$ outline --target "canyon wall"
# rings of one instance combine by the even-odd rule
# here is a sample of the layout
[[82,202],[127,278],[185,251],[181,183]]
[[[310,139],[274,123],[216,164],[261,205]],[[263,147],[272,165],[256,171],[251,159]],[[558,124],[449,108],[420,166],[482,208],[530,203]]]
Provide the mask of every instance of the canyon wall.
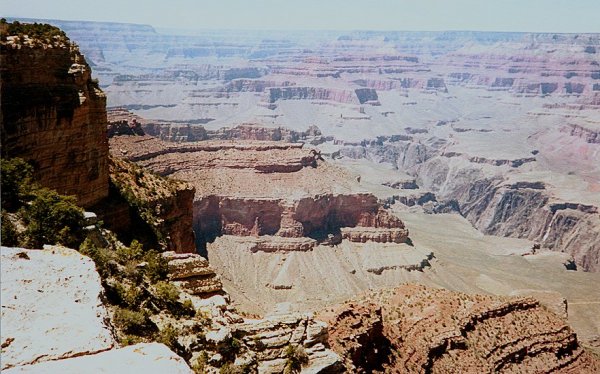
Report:
[[377,292],[323,312],[318,316],[330,324],[329,341],[333,350],[345,358],[346,371],[359,373],[378,372],[505,372],[522,371],[549,372],[594,372],[600,369],[598,360],[590,353],[584,350],[579,343],[576,335],[562,319],[542,306],[532,298],[506,298],[494,296],[470,295],[413,285],[405,285],[396,289]]
[[[229,235],[246,237],[251,241],[256,241],[255,250],[273,251],[278,249],[306,251],[313,248],[318,242],[337,243],[344,239],[356,242],[368,241],[401,243],[407,240],[408,231],[400,220],[384,209],[374,195],[361,191],[360,184],[344,171],[326,163],[315,149],[304,149],[302,144],[268,141],[239,141],[167,143],[148,136],[115,136],[110,139],[112,154],[133,161],[158,173],[187,181],[196,188],[194,203],[194,228],[200,243],[211,242],[218,236]],[[262,133],[253,131],[248,134]]]
[[[447,142],[425,144],[421,141],[402,141],[393,142],[388,140],[341,147],[339,156],[356,159],[365,158],[378,163],[389,163],[413,176],[419,188],[412,199],[406,196],[399,196],[396,200],[407,205],[423,205],[430,201],[434,206],[430,212],[444,212],[450,206],[470,221],[477,229],[486,234],[524,238],[537,242],[543,248],[571,254],[580,268],[587,271],[598,271],[600,267],[600,235],[596,229],[600,224],[598,206],[592,202],[579,202],[583,199],[575,194],[570,201],[562,197],[552,185],[552,180],[544,179],[530,181],[530,169],[526,169],[520,178],[518,170],[528,163],[536,164],[536,158],[498,159],[474,157],[458,152],[446,152]],[[589,141],[587,136],[580,141]],[[511,168],[516,171],[507,174]],[[506,175],[511,175],[510,181]]]
[[22,157],[33,165],[36,179],[44,186],[55,189],[62,194],[75,195],[82,206],[91,207],[108,195],[108,145],[106,135],[106,99],[97,82],[91,78],[91,70],[76,46],[64,36],[58,36],[52,39],[40,40],[23,36],[9,36],[1,44],[0,74],[2,78],[2,157]]

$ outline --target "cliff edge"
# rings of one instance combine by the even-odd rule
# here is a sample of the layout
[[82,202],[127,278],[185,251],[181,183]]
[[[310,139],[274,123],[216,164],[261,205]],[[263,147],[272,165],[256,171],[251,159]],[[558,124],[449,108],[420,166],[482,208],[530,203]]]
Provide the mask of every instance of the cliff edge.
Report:
[[2,157],[22,157],[34,166],[36,179],[45,187],[57,190],[60,194],[75,195],[79,204],[87,208],[92,206],[108,195],[108,144],[106,136],[106,97],[91,76],[91,69],[75,44],[71,43],[64,33],[57,28],[41,24],[21,24],[15,22],[1,25],[0,60],[1,92],[1,113]]

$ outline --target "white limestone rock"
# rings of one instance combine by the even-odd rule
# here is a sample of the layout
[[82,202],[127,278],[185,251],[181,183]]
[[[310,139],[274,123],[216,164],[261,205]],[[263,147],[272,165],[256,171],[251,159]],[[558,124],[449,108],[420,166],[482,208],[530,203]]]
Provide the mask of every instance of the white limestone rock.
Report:
[[123,348],[86,356],[17,367],[4,371],[8,374],[21,373],[41,374],[54,373],[68,374],[103,373],[159,373],[182,374],[192,374],[193,372],[183,359],[170,350],[165,345],[157,343],[143,343]]
[[48,247],[43,250],[35,250],[1,247],[2,274],[0,300],[1,304],[0,339],[2,343],[1,362],[2,369],[28,364],[96,353],[110,349],[117,344],[108,325],[108,314],[100,299],[102,288],[99,275],[92,260],[74,250],[61,247]]

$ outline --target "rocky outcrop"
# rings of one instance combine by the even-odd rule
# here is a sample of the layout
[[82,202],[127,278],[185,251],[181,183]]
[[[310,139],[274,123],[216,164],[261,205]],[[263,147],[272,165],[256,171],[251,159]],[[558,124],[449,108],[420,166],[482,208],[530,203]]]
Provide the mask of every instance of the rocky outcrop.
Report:
[[91,355],[54,361],[49,361],[32,365],[15,367],[4,372],[9,373],[72,373],[80,373],[84,372],[103,373],[144,372],[150,368],[154,371],[178,374],[192,374],[193,372],[183,359],[175,354],[163,344],[155,343],[140,343],[135,345]]
[[597,205],[565,201],[554,196],[549,189],[550,180],[538,181],[521,180],[514,175],[509,182],[502,176],[503,170],[488,167],[517,169],[535,167],[538,151],[531,151],[537,156],[511,159],[495,159],[468,155],[458,152],[444,150],[446,142],[427,144],[415,141],[385,141],[343,146],[339,154],[344,157],[369,160],[379,163],[388,163],[414,177],[419,187],[424,191],[417,194],[399,196],[394,200],[409,206],[423,205],[432,200],[433,207],[425,209],[429,212],[455,211],[467,218],[477,229],[487,234],[525,238],[538,242],[544,248],[571,254],[580,270],[597,271],[599,266],[600,248],[597,226],[600,225]]
[[[198,371],[214,372],[241,369],[261,372],[280,373],[291,368],[300,368],[307,372],[336,372],[340,367],[340,357],[327,347],[327,325],[314,319],[311,314],[281,311],[261,319],[243,318],[229,304],[229,296],[222,290],[220,281],[205,259],[196,254],[162,253],[168,263],[168,289],[177,292],[177,299],[186,302],[187,310],[184,315],[165,311],[165,296],[155,296],[138,307],[149,321],[143,336],[143,341],[160,339],[170,346],[179,356],[161,344],[153,343],[112,350],[117,344],[112,333],[123,334],[123,323],[116,314],[125,307],[110,305],[110,314],[102,303],[114,298],[117,287],[128,287],[124,273],[117,274],[117,278],[100,278],[91,259],[73,250],[61,247],[49,247],[43,250],[34,250],[1,247],[3,272],[2,291],[2,368],[11,372],[120,372],[150,365],[154,370],[163,369],[167,372],[191,372],[186,361]],[[145,278],[136,288],[146,297],[157,292],[156,287],[165,280],[151,286]],[[168,338],[147,334],[147,330],[170,332]],[[127,271],[112,258],[110,267]],[[133,266],[139,268],[149,266],[148,261]],[[101,297],[103,285],[106,290],[106,298]],[[125,342],[132,339],[130,335],[124,335]],[[115,249],[105,248],[107,255]],[[102,235],[111,235],[104,231]]]
[[96,271],[93,261],[74,250],[61,247],[48,247],[43,250],[36,250],[1,247],[2,270],[1,317],[2,371],[12,367],[93,354],[113,348],[117,343],[114,338],[108,320],[108,314],[102,302],[101,295],[103,291],[99,275]]
[[267,97],[266,101],[269,103],[274,103],[279,100],[317,100],[332,101],[347,104],[362,104],[369,103],[377,105],[378,96],[375,90],[370,88],[360,88],[353,91],[330,88],[314,87],[307,87],[292,86],[288,87],[272,87],[267,89]]
[[194,188],[186,183],[161,177],[141,168],[134,164],[111,156],[110,160],[111,196],[111,203],[100,209],[100,213],[107,226],[111,228],[117,233],[130,239],[136,237],[146,237],[146,245],[180,253],[195,253],[195,240],[191,225],[193,209]]
[[[363,242],[369,241],[402,243],[408,238],[408,231],[400,220],[379,208],[377,200],[373,195],[368,194],[356,195],[326,195],[309,198],[303,198],[291,204],[284,199],[268,200],[260,200],[211,196],[207,200],[199,199],[195,206],[196,230],[202,237],[209,238],[220,235],[254,236],[273,235],[282,237],[282,239],[273,238],[273,245],[282,244],[281,249],[294,247],[302,251],[310,249],[316,244],[315,240],[304,238],[307,237],[330,242],[337,232],[341,232],[341,237],[350,241]],[[256,250],[272,251],[264,241],[258,241]]]
[[327,348],[327,325],[320,321],[316,321],[311,314],[279,314],[271,315],[259,320],[248,319],[234,327],[235,334],[256,351],[256,357],[259,373],[280,373],[285,371],[290,359],[289,351],[293,349],[305,353],[307,362],[302,367],[302,372],[313,373],[327,372],[331,373],[340,372],[342,367],[339,356]]
[[165,252],[162,254],[168,262],[169,279],[175,284],[190,294],[203,297],[209,297],[216,294],[222,294],[223,290],[221,281],[219,277],[209,265],[208,260],[197,254],[193,253],[185,253]]
[[371,303],[356,303],[350,302],[338,307],[327,310],[319,314],[319,318],[330,324],[328,338],[332,350],[338,353],[343,358],[345,367],[348,372],[359,373],[366,373],[383,370],[385,364],[389,363],[390,350],[393,346],[384,334],[384,324],[381,306]]
[[481,231],[489,234],[527,238],[539,242],[542,246],[553,250],[567,252],[573,255],[578,266],[587,271],[598,271],[600,251],[600,236],[594,228],[598,225],[598,219],[597,207],[583,204],[571,203],[552,203],[544,191],[537,188],[523,188],[515,189],[511,186],[499,186],[495,183],[482,181],[481,183],[476,183],[457,195],[461,205],[461,212]]
[[201,125],[185,123],[169,123],[161,121],[152,121],[140,117],[123,108],[108,110],[108,137],[127,135],[135,135],[142,136],[146,134],[161,140],[169,142],[194,142],[208,140],[245,140],[268,141],[281,141],[290,143],[303,142],[301,143],[320,144],[334,138],[330,137],[324,137],[317,126],[311,125],[304,131],[296,131],[283,127],[269,127],[256,123],[245,123],[229,127],[224,127],[217,130],[207,130]]
[[271,87],[283,87],[292,86],[296,84],[289,81],[273,81],[257,79],[234,79],[227,83],[221,90],[225,92],[263,92],[267,89]]
[[[506,298],[477,295],[468,295],[420,286],[406,285],[393,290],[371,294],[362,299],[362,303],[355,301],[327,311],[322,314],[330,323],[330,338],[333,349],[346,357],[346,369],[353,372],[473,372],[551,371],[570,372],[594,372],[600,369],[600,362],[580,346],[574,333],[564,321],[531,298]],[[378,357],[376,361],[369,361],[368,357]],[[374,367],[374,363],[380,363],[382,368]]]
[[362,212],[359,217],[355,227],[345,227],[341,228],[342,238],[355,242],[365,242],[369,241],[385,243],[387,242],[402,243],[406,241],[408,237],[408,231],[401,220],[384,209],[380,207],[376,212]]
[[580,125],[573,124],[569,124],[562,127],[560,131],[567,133],[572,136],[576,136],[584,139],[587,143],[600,144],[600,131],[594,130],[584,127]]
[[1,56],[0,65],[0,74],[2,78],[2,157],[22,157],[33,165],[36,179],[44,186],[57,190],[60,194],[75,195],[80,205],[89,207],[97,203],[108,195],[108,146],[106,136],[106,99],[97,82],[91,78],[91,69],[76,45],[72,44],[59,30],[54,29],[56,36],[45,40],[34,37],[2,35],[7,38],[0,43]]

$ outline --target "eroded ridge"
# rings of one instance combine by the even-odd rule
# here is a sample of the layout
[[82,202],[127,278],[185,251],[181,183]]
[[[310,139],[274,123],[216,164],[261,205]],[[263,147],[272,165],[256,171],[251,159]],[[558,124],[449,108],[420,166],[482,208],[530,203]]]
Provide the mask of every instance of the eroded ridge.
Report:
[[351,370],[366,372],[373,370],[411,372],[521,372],[525,371],[542,372],[596,372],[599,368],[599,363],[579,345],[575,334],[564,320],[543,307],[534,298],[512,298],[466,294],[414,285],[405,285],[396,289],[383,291],[325,312],[320,316],[331,323],[330,340],[333,349],[347,357],[346,366]]

